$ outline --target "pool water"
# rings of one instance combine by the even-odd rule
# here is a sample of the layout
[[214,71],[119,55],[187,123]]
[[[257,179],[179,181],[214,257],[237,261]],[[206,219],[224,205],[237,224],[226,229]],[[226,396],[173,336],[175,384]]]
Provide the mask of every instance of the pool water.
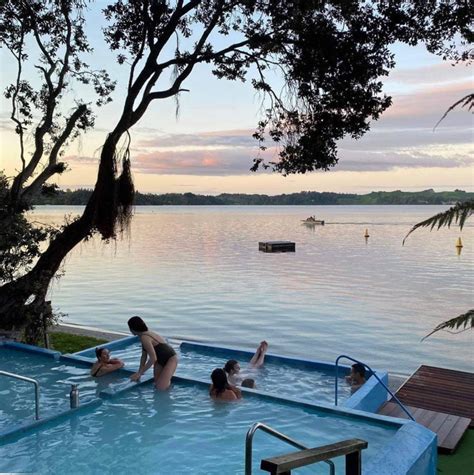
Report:
[[[283,363],[267,362],[262,368],[256,369],[247,367],[250,357],[246,360],[238,358],[242,369],[241,373],[242,377],[248,377],[256,380],[256,389],[264,392],[275,393],[287,398],[298,398],[314,403],[334,403],[334,372],[306,366],[299,368],[293,365]],[[179,357],[179,364],[176,372],[178,376],[210,382],[210,375],[213,369],[224,366],[227,360],[234,357],[231,352],[227,357],[222,357],[221,354],[215,355],[186,348],[183,352],[178,344],[171,342]],[[133,343],[124,348],[111,350],[112,355],[123,360],[127,369],[137,370],[141,354],[141,344]],[[339,379],[339,401],[343,401],[352,395],[350,388],[342,375]],[[93,351],[82,355],[93,357]]]
[[[38,353],[31,353],[0,347],[0,369],[9,372],[36,379],[40,385],[40,418],[51,416],[65,410],[70,409],[69,392],[72,383],[79,384],[81,403],[86,402],[97,396],[98,392],[122,381],[123,385],[127,380],[127,375],[114,374],[96,380],[89,375],[89,366],[79,363],[56,361],[52,358]],[[7,377],[0,377],[0,431],[6,430],[11,425],[26,422],[33,422],[35,411],[34,387],[31,383],[20,381]]]
[[[67,420],[56,424],[49,423],[39,431],[6,442],[0,448],[0,472],[26,472],[63,474],[101,474],[105,473],[124,474],[200,474],[204,475],[242,474],[244,469],[244,448],[246,432],[255,421],[263,422],[297,440],[312,447],[355,437],[369,441],[368,449],[363,452],[363,464],[394,435],[397,427],[368,422],[366,420],[332,415],[310,408],[251,395],[236,403],[218,403],[210,400],[205,386],[194,383],[174,383],[170,391],[163,393],[155,392],[150,384],[139,386],[112,399],[107,400],[93,412],[84,414],[76,413]],[[258,431],[254,439],[254,473],[259,473],[260,459],[291,452],[293,448]],[[303,474],[328,473],[327,464],[320,464],[294,472]],[[333,459],[340,471],[344,460]]]

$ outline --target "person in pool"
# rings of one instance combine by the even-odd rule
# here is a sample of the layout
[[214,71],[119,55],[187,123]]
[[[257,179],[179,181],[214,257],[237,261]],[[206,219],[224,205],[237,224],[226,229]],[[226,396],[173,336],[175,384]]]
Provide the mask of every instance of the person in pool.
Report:
[[211,379],[212,383],[210,388],[209,393],[212,399],[216,401],[232,401],[236,400],[241,399],[241,392],[237,387],[233,386],[228,383],[227,378],[225,371],[221,368],[215,368],[211,374]]
[[131,333],[139,337],[142,345],[142,354],[138,371],[129,378],[133,381],[138,381],[147,370],[153,366],[154,370],[154,381],[156,389],[161,390],[165,390],[169,388],[173,374],[175,373],[178,363],[178,357],[172,347],[166,343],[165,339],[157,333],[150,331],[144,321],[138,316],[134,316],[128,320],[128,325]]
[[119,359],[110,357],[110,351],[106,348],[99,348],[99,347],[95,349],[97,360],[93,365],[90,372],[93,377],[99,377],[117,370],[123,367],[124,363]]
[[351,386],[351,393],[353,393],[359,389],[366,381],[366,371],[364,365],[359,363],[356,363],[352,365],[350,374],[346,376],[346,380]]
[[[232,359],[227,361],[224,367],[224,370],[226,373],[227,378],[230,384],[235,385],[243,385],[244,380],[246,382],[245,387],[255,388],[255,381],[251,378],[244,378],[240,373],[241,368],[239,363],[236,359]],[[268,348],[268,344],[264,339],[259,345],[256,351],[249,364],[250,368],[260,368],[263,366],[265,357]]]

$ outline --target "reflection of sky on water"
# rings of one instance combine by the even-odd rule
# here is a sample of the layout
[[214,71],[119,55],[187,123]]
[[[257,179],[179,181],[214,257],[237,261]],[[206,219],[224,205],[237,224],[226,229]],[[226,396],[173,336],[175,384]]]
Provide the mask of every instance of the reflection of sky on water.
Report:
[[[470,370],[472,358],[471,334],[455,336],[444,333],[421,343],[421,338],[440,322],[472,308],[473,268],[472,225],[462,231],[464,247],[460,256],[456,255],[455,242],[460,233],[456,228],[430,232],[422,229],[411,235],[404,247],[400,243],[412,224],[446,208],[434,206],[306,206],[302,207],[141,207],[134,218],[129,239],[105,246],[99,239],[80,245],[66,261],[66,274],[51,290],[52,303],[68,315],[69,321],[123,331],[127,331],[126,322],[131,315],[140,314],[151,327],[164,335],[254,349],[263,338],[269,341],[272,352],[333,361],[339,353],[346,353],[375,367],[406,373],[423,363]],[[258,252],[258,242],[264,240],[290,240],[296,242],[296,253],[270,254]],[[36,218],[41,221],[58,220],[64,214],[81,208],[46,207],[38,210]],[[300,224],[309,214],[325,220],[327,225],[312,229]],[[367,242],[363,237],[366,227],[371,235]]]

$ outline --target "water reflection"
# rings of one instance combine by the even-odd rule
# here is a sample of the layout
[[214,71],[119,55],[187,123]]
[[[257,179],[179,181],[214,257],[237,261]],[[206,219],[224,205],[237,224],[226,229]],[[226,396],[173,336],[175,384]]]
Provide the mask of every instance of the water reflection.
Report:
[[[421,338],[440,322],[464,312],[473,305],[473,227],[468,225],[463,229],[464,247],[459,257],[451,249],[460,231],[456,228],[437,231],[420,230],[402,247],[402,239],[413,224],[446,208],[433,206],[379,206],[263,207],[139,207],[133,221],[130,239],[107,247],[97,238],[79,246],[68,259],[65,267],[66,275],[53,285],[51,296],[54,304],[69,315],[69,321],[126,332],[126,322],[131,315],[139,314],[156,330],[170,337],[218,342],[224,346],[244,346],[252,348],[263,339],[270,341],[273,352],[329,360],[344,352],[373,366],[407,373],[423,363],[469,370],[473,354],[470,333],[454,337],[445,333],[420,343]],[[286,240],[296,242],[296,253],[271,254],[258,252],[258,241]],[[301,216],[325,215],[328,225],[312,227],[301,226]],[[55,221],[71,209],[48,208],[46,214],[37,211],[37,219]],[[370,246],[363,237],[366,229],[371,233]]]

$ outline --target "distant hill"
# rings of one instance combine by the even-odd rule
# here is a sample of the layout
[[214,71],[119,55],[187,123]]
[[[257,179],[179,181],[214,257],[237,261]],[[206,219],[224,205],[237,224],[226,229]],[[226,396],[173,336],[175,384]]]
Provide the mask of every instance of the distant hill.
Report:
[[[285,205],[425,205],[449,205],[461,201],[474,200],[474,193],[461,190],[438,192],[430,189],[419,192],[408,192],[398,191],[386,192],[380,191],[362,195],[341,193],[305,191],[297,193],[270,196],[262,194],[222,194],[215,196],[189,193],[145,194],[136,192],[135,205]],[[58,191],[51,195],[40,195],[34,204],[39,205],[85,205],[93,191],[85,189]]]

